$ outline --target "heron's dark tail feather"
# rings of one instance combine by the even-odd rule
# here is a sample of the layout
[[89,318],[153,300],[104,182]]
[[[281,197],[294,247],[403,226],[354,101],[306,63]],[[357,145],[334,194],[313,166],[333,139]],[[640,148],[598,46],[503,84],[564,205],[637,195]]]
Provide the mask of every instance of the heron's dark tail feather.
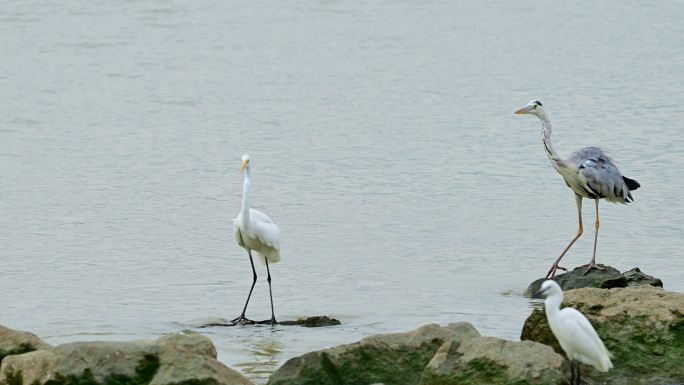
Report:
[[623,176],[623,179],[626,185],[630,191],[638,189],[641,186],[637,181]]

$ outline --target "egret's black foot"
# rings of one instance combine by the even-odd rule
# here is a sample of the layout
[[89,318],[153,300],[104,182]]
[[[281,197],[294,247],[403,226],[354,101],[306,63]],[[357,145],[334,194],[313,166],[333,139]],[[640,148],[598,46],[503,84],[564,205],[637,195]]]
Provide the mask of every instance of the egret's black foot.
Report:
[[255,324],[256,322],[245,317],[244,314],[230,321],[231,324],[236,325],[248,325]]
[[586,269],[583,275],[585,275],[587,274],[593,269],[601,271],[606,271],[606,269],[605,268],[600,266],[594,262],[593,261],[588,264],[582,265],[577,267],[576,269],[586,268],[584,269]]
[[548,279],[554,277],[557,271],[558,270],[567,271],[567,269],[556,264],[554,264],[549,270],[545,278]]

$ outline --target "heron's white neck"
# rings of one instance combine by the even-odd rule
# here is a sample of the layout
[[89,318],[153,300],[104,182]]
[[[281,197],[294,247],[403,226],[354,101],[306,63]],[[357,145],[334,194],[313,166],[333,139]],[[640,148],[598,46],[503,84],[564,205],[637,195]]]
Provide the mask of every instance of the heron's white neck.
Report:
[[555,318],[559,314],[560,310],[560,306],[563,300],[563,292],[559,293],[555,293],[548,296],[545,300],[545,306],[544,306],[547,319]]
[[244,170],[243,189],[242,204],[241,211],[241,215],[244,226],[247,226],[249,223],[249,214],[250,208],[249,203],[250,179],[249,168]]
[[538,116],[541,122],[542,139],[546,154],[553,165],[558,164],[562,161],[560,157],[553,146],[550,138],[552,131],[552,125],[550,120],[547,114],[543,111]]

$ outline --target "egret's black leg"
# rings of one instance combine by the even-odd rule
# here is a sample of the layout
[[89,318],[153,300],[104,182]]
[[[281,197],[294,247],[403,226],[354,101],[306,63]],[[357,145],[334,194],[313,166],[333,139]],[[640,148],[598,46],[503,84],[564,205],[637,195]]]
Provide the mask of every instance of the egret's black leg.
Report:
[[580,372],[580,363],[578,362],[576,362],[576,369],[577,373],[576,378],[576,385],[581,385]]
[[231,321],[232,323],[236,323],[245,320],[249,321],[245,316],[246,310],[253,291],[253,289],[257,281],[257,276],[253,261],[252,255],[250,250],[248,250],[248,254],[250,259],[251,266],[253,273],[253,282],[250,289],[246,302],[243,309],[242,314]]
[[267,279],[269,286],[269,293],[271,305],[272,314],[271,323],[273,325],[277,324],[277,322],[274,313],[274,309],[272,295],[271,282],[271,278],[270,271],[268,263],[268,258],[265,258],[268,276]]
[[571,376],[571,380],[570,385],[576,385],[575,381],[576,381],[575,369],[575,365],[574,361],[571,360],[570,362]]

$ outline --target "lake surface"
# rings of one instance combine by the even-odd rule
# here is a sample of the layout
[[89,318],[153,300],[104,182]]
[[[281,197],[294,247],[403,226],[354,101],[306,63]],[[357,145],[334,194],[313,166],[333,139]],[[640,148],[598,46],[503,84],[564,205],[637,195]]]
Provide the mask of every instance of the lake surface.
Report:
[[[241,195],[240,155],[252,156],[253,206],[268,213],[281,228],[282,262],[272,267],[276,312],[279,319],[324,314],[341,319],[343,327],[312,329],[285,326],[200,329],[216,343],[222,361],[262,383],[271,371],[293,356],[382,332],[405,331],[427,323],[470,321],[484,334],[517,340],[531,303],[521,295],[528,283],[543,275],[577,229],[574,198],[544,156],[537,119],[512,113],[531,99],[540,98],[555,124],[554,141],[562,156],[585,145],[601,145],[613,155],[626,175],[642,183],[631,206],[603,203],[597,260],[624,270],[637,266],[663,280],[667,289],[684,292],[684,206],[683,202],[684,123],[684,1],[604,2],[581,8],[570,2],[448,1],[264,1],[167,1],[16,1],[0,9],[0,170],[0,324],[34,332],[52,344],[78,340],[148,338],[239,314],[252,279],[247,253],[235,244],[231,221],[239,212]],[[564,260],[573,267],[590,261],[593,237],[593,203],[585,202],[585,234]],[[247,316],[258,319],[270,317],[264,266],[257,265],[260,278]]]

